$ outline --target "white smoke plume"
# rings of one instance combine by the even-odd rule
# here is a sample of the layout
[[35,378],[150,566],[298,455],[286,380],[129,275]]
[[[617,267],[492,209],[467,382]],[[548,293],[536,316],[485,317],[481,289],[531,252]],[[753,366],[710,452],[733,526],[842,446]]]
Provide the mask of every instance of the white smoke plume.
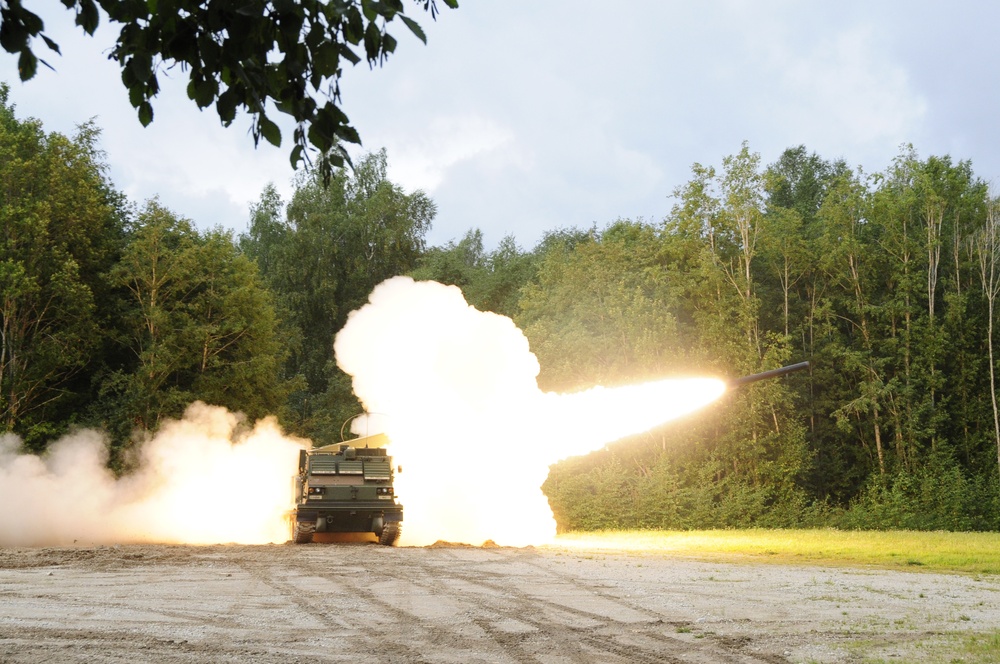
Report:
[[284,436],[273,418],[261,420],[249,429],[241,416],[197,401],[188,408],[181,420],[165,422],[158,433],[140,447],[138,467],[133,473],[117,479],[107,468],[107,442],[102,434],[89,430],[71,434],[54,443],[42,457],[20,452],[21,441],[10,433],[0,437],[0,545],[15,546],[141,542],[178,543],[259,543],[287,541],[289,530],[284,514],[290,507],[290,479],[296,470],[298,451],[304,443]]
[[[540,488],[551,464],[569,455],[586,453],[624,436],[637,433],[710,402],[724,391],[723,382],[711,379],[668,380],[613,389],[596,388],[572,395],[544,394],[537,388],[538,363],[525,337],[509,318],[471,308],[458,288],[396,276],[375,289],[368,304],[352,314],[334,343],[338,364],[353,377],[356,394],[379,421],[355,422],[355,432],[374,434],[373,425],[389,433],[396,463],[404,467],[395,484],[405,510],[403,544],[427,544],[440,539],[478,544],[490,539],[505,546],[544,543],[555,535],[555,521]],[[304,441],[285,437],[272,417],[248,427],[240,414],[195,402],[180,420],[165,422],[157,434],[138,448],[136,471],[117,479],[107,468],[107,442],[100,432],[81,431],[58,440],[42,457],[22,452],[16,435],[0,436],[0,546],[149,542],[172,543],[259,543],[287,541],[290,530],[285,517],[292,505],[291,482]]]
[[545,394],[536,386],[539,366],[523,334],[509,318],[471,308],[458,288],[396,276],[375,288],[366,306],[352,313],[333,345],[339,366],[353,377],[354,390],[367,410],[388,415],[384,422],[392,444],[390,451],[403,470],[395,484],[405,511],[402,544],[425,544],[440,540],[479,544],[489,539],[505,546],[548,542],[555,534],[555,521],[540,488],[551,464],[566,456],[587,453],[626,435],[636,434],[712,401],[724,392],[724,383],[713,379],[668,380],[614,389],[597,388],[573,395]]

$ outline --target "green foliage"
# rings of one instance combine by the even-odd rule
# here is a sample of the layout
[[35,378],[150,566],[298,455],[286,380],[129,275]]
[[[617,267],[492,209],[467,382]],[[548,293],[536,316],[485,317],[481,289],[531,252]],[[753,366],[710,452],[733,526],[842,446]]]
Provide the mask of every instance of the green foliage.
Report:
[[280,304],[289,356],[282,369],[285,378],[299,383],[282,413],[282,421],[294,431],[320,442],[338,442],[341,423],[361,410],[349,387],[349,382],[334,364],[331,342],[351,311],[363,305],[374,286],[387,278],[412,271],[425,248],[424,238],[436,211],[434,204],[422,191],[407,194],[387,178],[387,158],[385,150],[362,157],[353,172],[337,171],[327,187],[317,175],[301,176],[286,208],[271,186],[252,210],[249,231],[239,239],[240,249],[249,257],[256,260],[264,280]]
[[3,346],[0,350],[0,406],[4,427],[21,435],[32,449],[39,449],[72,424],[101,426],[111,433],[117,447],[127,442],[134,429],[153,430],[164,416],[178,416],[191,401],[199,399],[261,417],[278,409],[287,392],[277,372],[284,353],[278,341],[276,316],[271,297],[260,282],[255,265],[237,251],[230,234],[217,230],[202,234],[152,200],[131,222],[131,210],[107,183],[97,147],[98,131],[91,125],[83,125],[74,139],[42,132],[38,122],[16,120],[3,87],[0,117],[0,180],[4,193],[0,201],[3,233],[0,248],[0,318]]
[[482,231],[472,228],[457,244],[453,241],[442,247],[432,247],[423,253],[411,275],[415,280],[432,280],[448,285],[454,285],[461,288],[468,301],[472,302],[476,299],[472,294],[483,279],[487,269],[488,258],[484,250]]
[[666,278],[661,263],[661,249],[656,230],[648,224],[618,221],[600,234],[595,233],[576,244],[554,243],[541,258],[536,278],[523,289],[516,321],[528,337],[542,368],[540,383],[545,389],[566,390],[593,383],[612,384],[654,378],[683,366],[684,349],[680,341],[675,316],[676,298],[671,281]]
[[278,375],[284,352],[279,341],[277,320],[271,294],[261,285],[255,264],[237,251],[230,234],[217,230],[199,234],[187,220],[179,219],[155,201],[149,201],[133,225],[121,259],[108,273],[110,283],[124,293],[120,343],[131,354],[131,361],[110,375],[104,387],[104,398],[115,404],[119,424],[110,427],[120,431],[125,421],[143,430],[154,430],[164,417],[178,417],[189,403],[198,399],[258,418],[276,411],[284,400],[287,388]]
[[[291,161],[294,166],[308,157],[310,147],[318,153],[320,172],[325,182],[347,157],[340,143],[360,143],[360,138],[341,108],[339,83],[344,63],[381,65],[395,49],[398,41],[388,30],[396,17],[425,44],[427,38],[417,22],[404,15],[403,0],[249,0],[233,3],[198,0],[63,0],[63,5],[76,12],[76,24],[91,36],[97,27],[102,9],[110,22],[121,27],[110,57],[119,63],[129,99],[144,127],[153,120],[152,100],[159,92],[159,72],[178,64],[188,75],[187,95],[202,109],[214,104],[222,124],[229,126],[240,110],[252,117],[251,133],[256,146],[261,138],[277,146],[282,142],[281,130],[267,114],[276,111],[291,116],[295,123]],[[59,46],[44,34],[44,22],[17,0],[0,5],[0,45],[9,53],[19,53],[19,71],[22,82],[35,76],[39,59],[33,50],[32,38],[41,37],[50,50],[59,53]],[[416,0],[435,19],[438,12],[436,0]],[[457,8],[458,0],[442,0],[447,7]]]
[[[997,243],[973,246],[987,222],[988,194],[967,163],[940,156],[922,160],[907,147],[886,172],[872,177],[794,148],[765,170],[744,143],[739,153],[724,159],[720,170],[695,164],[690,182],[675,191],[677,203],[660,231],[621,221],[569,247],[551,244],[543,255],[536,280],[522,290],[520,319],[541,362],[546,385],[565,389],[594,383],[637,380],[646,372],[664,374],[691,366],[732,376],[809,358],[810,374],[752,386],[725,399],[721,408],[645,436],[616,443],[603,452],[554,465],[545,489],[562,528],[628,527],[689,528],[834,524],[852,528],[997,529],[999,434],[994,427],[988,332],[993,314],[980,265],[992,266]],[[664,351],[639,353],[642,335],[658,335],[650,347]],[[621,244],[622,228],[629,228],[637,243]],[[648,307],[637,306],[636,292],[648,298]],[[608,504],[597,498],[607,491],[615,498]]]
[[99,364],[101,347],[99,331],[105,313],[99,307],[107,290],[100,277],[115,258],[122,238],[119,200],[105,180],[104,167],[95,148],[99,132],[90,124],[81,126],[74,138],[44,133],[36,120],[18,120],[8,102],[8,87],[0,86],[0,325],[0,427],[20,434],[31,448],[38,449],[48,436],[63,431],[72,420],[72,413],[90,394],[88,375]]
[[432,247],[424,252],[410,276],[418,280],[431,280],[460,287],[467,301],[481,311],[490,311],[512,317],[517,310],[522,287],[533,279],[537,270],[538,252],[524,252],[517,244],[513,236],[505,236],[493,252],[485,252],[482,233],[478,228],[469,231],[458,243],[450,242],[443,247]]
[[834,523],[842,527],[857,529],[957,530],[1000,530],[1000,492],[995,481],[989,476],[971,475],[952,459],[936,457],[914,471],[901,470],[887,477],[873,476],[855,501]]

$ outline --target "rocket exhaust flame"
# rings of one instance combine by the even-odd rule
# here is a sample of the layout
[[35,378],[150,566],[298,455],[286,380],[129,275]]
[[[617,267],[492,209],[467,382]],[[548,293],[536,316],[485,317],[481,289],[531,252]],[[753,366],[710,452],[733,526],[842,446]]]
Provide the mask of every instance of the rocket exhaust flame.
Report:
[[716,379],[678,379],[614,388],[599,387],[573,394],[543,393],[537,386],[538,363],[524,336],[510,319],[469,306],[458,288],[396,276],[377,287],[364,307],[352,313],[334,342],[338,365],[353,378],[354,389],[367,410],[390,414],[385,429],[392,441],[390,452],[405,471],[396,478],[396,491],[406,510],[402,544],[427,544],[439,540],[480,544],[489,538],[501,545],[525,545],[548,542],[555,536],[555,522],[541,488],[551,464],[568,456],[586,454],[624,436],[639,433],[710,403],[725,392],[727,383]]

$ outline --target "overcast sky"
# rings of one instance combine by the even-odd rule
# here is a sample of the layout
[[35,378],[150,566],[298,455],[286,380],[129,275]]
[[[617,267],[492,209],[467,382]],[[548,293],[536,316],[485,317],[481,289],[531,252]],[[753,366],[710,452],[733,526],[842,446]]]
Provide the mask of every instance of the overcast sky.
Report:
[[[439,206],[429,243],[442,244],[478,226],[490,247],[509,234],[530,249],[548,229],[606,224],[618,218],[661,220],[671,209],[670,193],[688,179],[692,162],[717,165],[745,141],[769,164],[786,148],[802,144],[828,159],[842,158],[871,172],[885,169],[904,143],[913,143],[921,156],[949,154],[956,159],[971,159],[976,173],[990,182],[1000,176],[1000,39],[1000,4],[986,0],[813,2],[784,0],[677,2],[665,0],[461,0],[459,10],[444,10],[435,24],[410,1],[406,10],[426,28],[426,47],[399,25],[397,50],[382,70],[354,67],[342,81],[343,107],[363,138],[365,150],[388,149],[391,178],[408,190],[424,189]],[[177,71],[154,103],[155,121],[145,130],[138,122],[115,64],[105,58],[115,33],[103,28],[95,39],[80,36],[69,12],[53,1],[45,16],[47,32],[62,46],[62,57],[36,50],[56,67],[23,84],[17,80],[15,56],[0,55],[0,80],[7,80],[18,115],[40,118],[47,130],[72,133],[76,125],[93,117],[103,130],[102,143],[115,185],[137,202],[158,195],[163,204],[203,228],[219,225],[241,232],[246,228],[248,208],[270,181],[287,197],[291,190],[290,146],[253,148],[246,117],[223,129],[212,109],[201,112],[186,98],[184,76]]]

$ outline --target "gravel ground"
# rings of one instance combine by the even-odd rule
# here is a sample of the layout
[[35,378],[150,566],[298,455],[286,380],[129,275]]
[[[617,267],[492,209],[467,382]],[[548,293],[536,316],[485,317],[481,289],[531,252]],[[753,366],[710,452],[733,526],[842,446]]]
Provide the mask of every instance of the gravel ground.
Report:
[[0,662],[435,662],[541,662],[546,663],[639,662],[856,662],[867,656],[920,662],[927,653],[962,647],[971,633],[994,633],[1000,626],[1000,578],[866,569],[795,566],[752,562],[723,563],[674,558],[662,554],[595,551],[560,548],[478,548],[444,545],[421,548],[389,548],[371,544],[179,546],[145,545],[19,549],[0,549]]

